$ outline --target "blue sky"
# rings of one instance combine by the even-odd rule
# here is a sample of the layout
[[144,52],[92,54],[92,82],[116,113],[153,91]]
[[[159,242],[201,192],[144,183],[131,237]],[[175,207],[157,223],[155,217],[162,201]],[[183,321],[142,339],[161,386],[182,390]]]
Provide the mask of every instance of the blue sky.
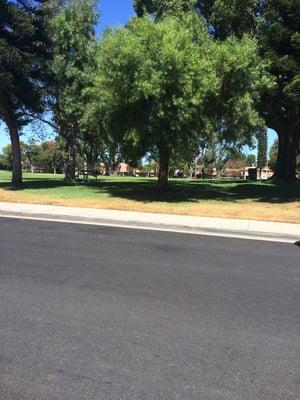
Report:
[[[100,14],[99,24],[96,32],[100,35],[106,27],[112,26],[116,26],[124,24],[128,19],[134,15],[134,11],[132,5],[132,0],[100,0],[98,7]],[[0,122],[0,149],[9,142],[9,138],[7,134],[3,123]],[[276,132],[269,130],[269,147],[273,143],[276,137]],[[29,137],[31,132],[28,132]]]
[[134,11],[132,6],[133,0],[100,0],[98,8],[99,8],[100,14],[99,27],[97,31],[99,35],[106,27],[111,26],[121,25],[125,23],[128,19],[134,15]]

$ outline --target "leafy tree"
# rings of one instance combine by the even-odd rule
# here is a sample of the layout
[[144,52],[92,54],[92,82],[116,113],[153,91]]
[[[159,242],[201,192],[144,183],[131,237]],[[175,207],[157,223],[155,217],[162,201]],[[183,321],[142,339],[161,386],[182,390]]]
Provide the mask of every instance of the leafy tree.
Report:
[[38,154],[40,145],[33,140],[28,143],[23,143],[21,144],[22,154],[22,165],[23,169],[33,171],[33,166],[35,158]]
[[30,159],[33,166],[39,170],[48,173],[52,173],[62,172],[64,167],[65,155],[60,143],[57,141],[46,141],[37,146],[36,150]]
[[10,143],[2,148],[0,156],[0,168],[6,170],[11,170],[12,168],[12,149]]
[[185,12],[192,11],[196,8],[197,0],[134,0],[133,2],[134,8],[138,16],[141,17],[145,15],[146,13],[151,14],[156,16],[156,18],[160,18],[165,15],[170,13],[177,14],[181,12]]
[[296,163],[297,155],[300,151],[300,41],[300,2],[297,0],[275,0],[266,2],[264,17],[261,24],[260,31],[260,39],[262,51],[265,57],[271,60],[271,72],[277,82],[273,89],[266,92],[262,108],[262,114],[265,118],[268,126],[274,129],[278,135],[278,155],[276,164],[274,177],[279,179],[288,180],[295,179]]
[[256,156],[253,154],[248,154],[246,158],[246,161],[248,166],[252,166],[256,164]]
[[[260,109],[261,115],[265,120],[268,127],[272,128],[277,132],[279,141],[279,149],[274,178],[287,180],[295,179],[296,161],[297,156],[300,152],[299,106],[300,102],[300,58],[299,54],[300,44],[300,0],[200,0],[191,3],[191,7],[204,17],[210,27],[210,32],[218,39],[224,39],[231,35],[235,35],[240,38],[246,33],[250,33],[259,38],[261,54],[270,61],[270,71],[273,75],[275,84],[272,89],[266,90]],[[154,15],[171,12],[173,4],[178,2],[170,0],[137,0],[135,4],[138,15],[146,11]]]
[[221,132],[223,139],[229,141],[236,141],[240,144],[250,143],[254,127],[261,123],[253,107],[261,86],[268,82],[257,54],[256,43],[248,38],[238,41],[232,38],[223,43],[214,42],[195,14],[189,13],[185,16],[169,16],[155,23],[147,17],[134,19],[124,27],[106,35],[99,48],[98,69],[91,92],[94,93],[94,103],[91,107],[99,118],[109,126],[126,154],[133,160],[139,158],[148,152],[159,155],[159,186],[164,187],[167,183],[170,160],[176,156],[190,154],[198,143],[200,134],[207,136],[216,131]]
[[251,31],[259,39],[261,54],[270,61],[270,71],[275,81],[275,85],[270,89],[266,90],[261,106],[261,115],[265,119],[267,126],[274,129],[278,135],[278,152],[274,178],[286,180],[295,179],[296,165],[296,158],[300,151],[300,90],[300,58],[299,54],[300,44],[300,0],[272,0],[259,1],[254,0],[244,1],[230,0],[226,2],[217,0],[203,3],[212,3],[205,9],[207,18],[212,25],[215,35],[220,38],[233,34],[240,36],[245,32]]
[[206,16],[213,27],[214,34],[221,39],[232,34],[240,36],[245,32],[251,31],[259,40],[261,53],[270,63],[270,71],[276,84],[270,89],[266,90],[261,106],[261,115],[265,119],[267,126],[274,129],[278,135],[278,154],[274,178],[286,180],[295,179],[296,165],[296,158],[300,151],[300,93],[299,89],[300,83],[300,58],[299,54],[300,44],[300,0],[272,0],[259,1],[254,0],[244,1],[230,0],[226,2],[217,0],[203,3],[211,3],[206,9]]
[[86,162],[89,167],[93,169],[95,168],[95,163],[100,161],[105,164],[105,174],[108,176],[111,172],[115,171],[117,166],[123,159],[120,150],[119,144],[115,137],[116,131],[111,130],[111,126],[103,115],[99,115],[99,104],[95,104],[94,99],[93,90],[90,89],[94,86],[95,69],[93,65],[88,72],[87,72],[91,78],[88,87],[83,90],[82,115],[80,122],[80,129],[84,133],[83,137],[79,142],[78,148],[79,152]]
[[[33,154],[37,152],[38,146],[37,144],[33,142],[28,144],[21,141],[20,142],[20,147],[22,163],[22,168],[26,169],[30,168],[32,158]],[[2,148],[2,152],[0,155],[0,168],[4,168],[3,169],[12,171],[13,167],[13,153],[11,144],[8,144]]]
[[274,171],[275,170],[278,153],[278,140],[275,140],[270,149],[269,153],[269,157],[268,164],[270,168]]
[[138,16],[142,16],[146,13],[153,15],[158,19],[170,13],[176,13],[194,11],[205,18],[210,28],[211,33],[217,38],[225,38],[233,34],[241,38],[244,33],[251,33],[257,26],[257,17],[261,10],[262,1],[258,0],[173,0],[134,0],[133,5]]
[[267,156],[268,144],[267,131],[264,127],[263,129],[259,130],[256,136],[257,138],[257,167],[260,169],[264,168],[267,164]]
[[229,36],[234,35],[241,39],[245,33],[251,34],[256,32],[258,23],[258,17],[262,15],[262,7],[265,2],[264,0],[225,0],[227,1],[219,0],[199,0],[196,5],[198,11],[207,21],[211,28],[211,32],[215,38],[224,40]]
[[[97,102],[102,100],[102,105],[106,113],[105,117],[111,127],[110,131],[115,131],[119,141],[122,141],[123,154],[127,153],[133,162],[148,152],[159,154],[159,184],[162,188],[167,184],[169,163],[171,157],[181,149],[190,147],[199,131],[203,126],[203,122],[199,116],[199,112],[203,106],[204,96],[216,90],[216,81],[214,68],[208,56],[199,57],[200,48],[193,42],[193,35],[197,35],[203,50],[209,46],[209,37],[202,27],[197,25],[194,33],[175,19],[169,19],[157,24],[153,23],[149,18],[132,20],[125,28],[119,29],[106,36],[100,47],[99,56],[99,70],[97,75],[95,91],[97,95]],[[192,24],[190,17],[186,24]]]
[[246,156],[241,150],[243,146],[238,139],[233,142],[225,139],[221,139],[219,134],[215,132],[215,133],[207,137],[201,138],[196,161],[196,165],[202,165],[204,168],[204,170],[211,170],[215,169],[218,176],[220,177],[222,169],[228,160],[233,159],[239,159],[246,160]]
[[48,14],[47,2],[40,0],[0,0],[0,114],[0,118],[7,126],[10,135],[12,150],[12,188],[19,188],[22,184],[22,172],[20,138],[20,129],[30,121],[29,113],[42,111],[42,95],[44,87],[44,64],[50,58],[49,41],[46,32],[46,26]]
[[145,163],[145,164],[142,168],[145,173],[146,173],[149,178],[151,175],[156,176],[159,166],[156,160],[154,159],[148,158]]
[[90,79],[90,68],[94,58],[95,43],[96,39],[95,34],[95,26],[98,16],[96,10],[94,0],[73,0],[60,7],[57,14],[53,19],[51,23],[51,34],[54,50],[54,60],[52,66],[53,75],[52,90],[52,110],[57,132],[63,137],[67,147],[67,162],[65,170],[66,179],[71,181],[75,179],[76,151],[76,147],[78,143],[78,138],[83,139],[84,132],[80,132],[80,121],[82,116],[83,102],[83,91]]

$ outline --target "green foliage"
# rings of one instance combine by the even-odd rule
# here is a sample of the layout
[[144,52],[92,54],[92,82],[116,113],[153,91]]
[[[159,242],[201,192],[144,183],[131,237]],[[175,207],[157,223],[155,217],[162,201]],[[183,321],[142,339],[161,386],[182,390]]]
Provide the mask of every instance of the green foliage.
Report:
[[[273,144],[270,149],[269,154],[269,158],[268,163],[270,168],[275,172],[277,159],[278,153],[278,140],[275,140]],[[298,156],[296,158],[296,171],[298,172],[298,176],[299,176],[300,168],[300,154],[298,154]]]
[[81,128],[82,111],[84,102],[83,91],[87,85],[91,78],[91,69],[94,65],[95,45],[96,40],[94,27],[97,21],[98,15],[96,11],[96,6],[93,0],[73,0],[67,2],[66,5],[62,6],[51,22],[51,34],[54,51],[54,59],[52,65],[53,80],[51,85],[52,95],[52,110],[58,133],[64,138],[69,156],[67,161],[66,172],[66,177],[72,181],[75,176],[75,163],[76,147],[78,139],[85,140],[89,140],[90,136],[90,132],[88,132],[89,137],[84,138],[84,133]]
[[96,38],[94,29],[98,16],[95,10],[95,3],[91,0],[72,0],[60,9],[57,15],[51,20],[51,36],[54,48],[54,60],[52,65],[54,76],[55,89],[60,97],[60,106],[64,108],[64,112],[75,115],[79,112],[77,109],[76,95],[80,95],[85,83],[89,78],[86,68],[90,66],[93,59],[94,46]]
[[22,126],[28,122],[28,113],[42,111],[42,97],[44,86],[44,66],[46,61],[50,58],[49,41],[46,32],[47,10],[42,1],[22,1],[18,0],[14,1],[0,0],[0,110],[0,118],[6,123],[12,119],[17,126]]
[[[190,4],[198,14],[205,18],[211,33],[217,39],[224,40],[232,35],[242,39],[244,34],[251,34],[259,40],[260,48],[260,53],[269,62],[274,84],[265,91],[260,109],[260,113],[267,126],[276,130],[279,136],[279,144],[278,161],[276,171],[276,177],[280,179],[293,179],[295,175],[296,158],[300,151],[300,122],[299,118],[300,112],[300,59],[299,55],[300,43],[300,0],[295,0],[199,0]],[[146,11],[157,17],[172,12],[172,5],[180,2],[164,0],[159,1],[139,0],[135,2],[138,15]]]
[[[190,14],[184,21],[180,21],[175,18],[168,18],[156,24],[148,18],[132,20],[126,28],[118,29],[111,34],[107,35],[100,46],[98,60],[99,68],[95,80],[94,92],[96,104],[99,104],[99,113],[104,112],[104,116],[111,131],[115,131],[118,140],[122,140],[123,148],[132,160],[137,159],[147,151],[154,152],[163,147],[172,155],[180,149],[186,149],[193,145],[195,139],[204,126],[204,120],[201,116],[201,112],[205,107],[205,97],[216,92],[217,86],[217,80],[213,64],[209,57],[210,39],[203,26],[199,24]],[[196,38],[199,44],[195,43]]]
[[238,141],[242,144],[250,141],[255,126],[262,123],[254,108],[255,102],[258,98],[261,87],[270,83],[264,72],[265,66],[261,63],[257,53],[256,43],[248,37],[240,41],[231,38],[223,43],[214,42],[203,24],[194,13],[189,13],[184,16],[168,16],[156,23],[147,17],[134,19],[124,28],[120,28],[106,35],[99,48],[97,73],[95,77],[95,84],[90,91],[93,96],[93,111],[115,134],[116,140],[122,143],[123,150],[132,159],[139,158],[147,152],[154,154],[165,152],[170,157],[190,155],[197,145],[200,135],[208,136],[213,132],[219,132],[223,139],[230,141]]
[[266,3],[264,11],[264,16],[260,25],[259,36],[262,52],[266,58],[270,60],[271,64],[271,72],[275,79],[276,85],[270,90],[265,93],[264,100],[262,106],[262,112],[269,127],[273,128],[278,134],[278,156],[275,171],[275,178],[287,180],[295,179],[297,156],[300,152],[300,47],[299,33],[300,27],[300,2],[297,0],[275,0]]
[[134,0],[133,3],[138,16],[142,16],[146,13],[153,15],[158,19],[170,13],[177,14],[182,12],[195,11],[200,15],[206,19],[207,23],[211,28],[211,33],[217,38],[223,39],[233,34],[241,38],[244,33],[250,33],[256,30],[257,22],[257,17],[261,10],[262,2],[259,0],[197,0]]
[[61,147],[60,143],[56,141],[47,141],[37,146],[35,150],[32,154],[32,150],[30,148],[25,149],[25,153],[30,162],[37,170],[49,173],[56,172],[62,172],[64,167],[65,154]]
[[269,61],[271,73],[275,84],[264,92],[260,109],[260,114],[265,119],[267,126],[272,128],[279,134],[279,143],[278,160],[275,174],[278,179],[295,179],[296,158],[300,151],[300,134],[299,130],[300,118],[300,55],[300,4],[299,0],[269,0],[265,1],[251,0],[229,0],[225,2],[220,0],[198,2],[202,4],[201,11],[211,25],[214,36],[223,39],[232,34],[240,37],[245,33],[250,32],[258,38],[261,55]]
[[199,8],[204,16],[205,16],[208,22],[213,28],[212,32],[217,39],[224,39],[229,36],[234,35],[240,38],[246,33],[255,33],[258,21],[258,16],[261,12],[262,0],[228,0],[224,1],[220,0],[215,0],[211,1],[198,1]]
[[264,127],[264,129],[259,130],[256,136],[257,140],[257,167],[261,169],[265,167],[267,164],[267,156],[268,144],[267,131]]
[[290,123],[299,124],[300,106],[300,23],[300,2],[297,0],[275,0],[266,4],[264,18],[261,22],[260,29],[260,41],[262,50],[266,58],[269,58],[271,62],[271,71],[276,80],[276,85],[267,93],[263,111],[267,113],[266,117],[270,125],[278,129],[277,123],[282,123],[290,125]]
[[20,128],[28,123],[32,118],[32,114],[43,111],[43,96],[46,83],[45,68],[46,63],[51,57],[51,51],[47,34],[48,1],[36,0],[0,0],[0,120],[4,120],[9,132],[13,151],[12,164],[12,187],[18,190],[22,185],[22,170],[20,140]]
[[248,154],[246,158],[246,161],[248,166],[252,166],[256,164],[256,156],[253,154]]
[[276,163],[278,154],[278,140],[275,140],[270,149],[269,153],[269,157],[268,164],[270,168],[274,171],[276,167]]
[[150,14],[154,14],[158,18],[159,18],[167,14],[177,14],[183,12],[193,11],[195,8],[198,0],[134,0],[133,3],[136,12],[139,17],[143,17],[146,13]]
[[[12,169],[13,153],[12,148],[13,147],[9,144],[2,148],[0,156],[0,169],[3,169],[11,171]],[[34,143],[27,144],[22,142],[20,142],[21,153],[22,157],[22,167],[25,169],[31,166],[30,165],[31,156],[36,150],[38,146]]]
[[9,144],[2,148],[0,155],[0,169],[7,170],[11,170],[12,168],[12,154],[11,145]]
[[246,155],[241,151],[242,146],[241,141],[237,140],[232,142],[220,137],[219,133],[215,133],[207,137],[204,137],[200,142],[196,159],[196,164],[203,166],[205,170],[212,171],[214,168],[219,176],[221,171],[228,160],[233,159],[231,160],[239,159],[246,160]]
[[[21,142],[22,162],[22,166],[24,170],[29,170],[33,167],[39,171],[48,172],[54,172],[52,171],[62,172],[64,166],[64,162],[65,154],[61,147],[61,144],[57,141],[47,141],[40,144],[33,141],[27,143]],[[2,148],[2,151],[0,155],[0,169],[11,170],[12,168],[12,149],[10,143]]]
[[213,41],[214,49],[215,64],[219,81],[218,92],[216,97],[212,99],[208,109],[210,116],[210,120],[213,121],[213,130],[218,133],[221,139],[225,139],[230,143],[235,143],[235,147],[240,147],[244,145],[252,145],[253,133],[265,123],[256,110],[257,103],[260,101],[260,95],[265,88],[272,86],[272,82],[266,71],[268,63],[261,60],[258,54],[259,49],[256,42],[249,37],[245,36],[241,40],[231,37],[222,42]]

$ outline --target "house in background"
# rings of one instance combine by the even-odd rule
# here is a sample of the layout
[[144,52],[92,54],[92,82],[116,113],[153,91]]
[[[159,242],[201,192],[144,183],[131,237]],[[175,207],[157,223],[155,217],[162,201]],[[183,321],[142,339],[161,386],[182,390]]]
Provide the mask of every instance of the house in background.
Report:
[[116,174],[119,175],[124,176],[128,175],[132,175],[133,173],[133,169],[129,164],[125,163],[121,163],[117,166],[116,170]]

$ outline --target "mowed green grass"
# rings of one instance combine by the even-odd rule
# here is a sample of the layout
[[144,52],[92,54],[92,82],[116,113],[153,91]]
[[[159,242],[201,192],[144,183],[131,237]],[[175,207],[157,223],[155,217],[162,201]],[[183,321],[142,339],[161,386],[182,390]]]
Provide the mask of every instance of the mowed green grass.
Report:
[[[300,181],[290,183],[266,181],[249,182],[240,180],[236,181],[204,180],[176,179],[170,179],[169,186],[165,191],[158,190],[156,184],[156,178],[146,178],[115,176],[106,177],[90,178],[88,182],[78,182],[70,184],[64,182],[63,175],[23,173],[23,178],[24,182],[23,189],[20,191],[31,195],[45,196],[53,198],[68,199],[98,199],[111,198],[126,199],[145,202],[192,202],[202,200],[214,200],[230,202],[242,202],[246,201],[257,202],[284,202],[299,201],[300,197]],[[0,188],[10,190],[11,173],[7,171],[0,171]]]
[[22,190],[14,191],[10,189],[11,172],[0,171],[0,201],[32,203],[69,206],[103,208],[134,211],[203,216],[227,217],[300,223],[300,182],[282,183],[267,181],[250,182],[241,180],[237,181],[171,179],[168,188],[164,191],[158,190],[155,178],[144,178],[116,176],[92,178],[87,182],[66,183],[61,175],[24,173],[24,184]]

